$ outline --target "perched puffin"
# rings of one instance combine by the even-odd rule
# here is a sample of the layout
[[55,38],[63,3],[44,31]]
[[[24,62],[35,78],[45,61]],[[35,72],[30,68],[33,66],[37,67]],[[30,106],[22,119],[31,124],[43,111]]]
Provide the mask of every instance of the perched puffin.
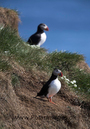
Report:
[[44,96],[48,98],[48,101],[54,104],[56,103],[52,102],[52,97],[59,91],[61,87],[61,83],[58,79],[58,76],[62,77],[63,75],[61,71],[59,69],[55,68],[53,71],[51,76],[49,80],[44,84],[39,93],[38,92],[36,97],[39,96]]
[[27,42],[31,45],[36,45],[40,47],[46,40],[46,35],[44,31],[44,30],[49,31],[49,29],[47,25],[42,23],[38,25],[37,32],[29,37],[28,41]]

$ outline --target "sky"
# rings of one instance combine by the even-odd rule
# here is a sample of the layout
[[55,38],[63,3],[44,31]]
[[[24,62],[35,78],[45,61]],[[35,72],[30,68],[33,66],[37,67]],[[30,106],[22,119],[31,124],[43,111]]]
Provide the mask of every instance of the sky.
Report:
[[90,0],[14,0],[16,1],[8,0],[0,0],[0,6],[3,7],[4,7],[17,10],[19,12],[19,16],[21,21],[21,23],[19,23],[19,33],[23,40],[26,41],[27,41],[30,36],[37,31],[37,27],[40,23],[44,23],[49,27],[49,31],[45,31],[47,36],[47,40],[46,41],[42,46],[50,52],[52,52],[56,50],[59,51],[66,51],[74,53],[76,53],[84,55],[85,59],[85,60],[88,64],[90,67],[90,57],[89,59],[90,51]]

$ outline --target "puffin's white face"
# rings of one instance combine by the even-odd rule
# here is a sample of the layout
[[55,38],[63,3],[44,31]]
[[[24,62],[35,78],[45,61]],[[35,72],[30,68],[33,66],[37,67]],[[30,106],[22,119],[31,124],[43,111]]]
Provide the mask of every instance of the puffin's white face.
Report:
[[53,73],[54,75],[62,77],[63,75],[61,71],[62,70],[56,69],[54,69]]
[[39,25],[42,30],[44,30],[49,31],[49,29],[47,25],[42,23],[42,24]]

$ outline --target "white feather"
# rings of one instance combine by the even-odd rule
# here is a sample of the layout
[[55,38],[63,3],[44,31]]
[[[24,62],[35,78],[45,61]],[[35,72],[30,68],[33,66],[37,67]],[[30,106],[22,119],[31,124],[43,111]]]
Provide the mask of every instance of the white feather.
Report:
[[38,45],[36,45],[40,47],[44,42],[45,42],[47,37],[45,33],[42,33],[41,35],[41,39]]
[[60,89],[61,87],[61,83],[58,79],[57,77],[56,79],[51,82],[49,86],[50,86],[48,90],[48,92],[47,97],[51,97],[57,93]]

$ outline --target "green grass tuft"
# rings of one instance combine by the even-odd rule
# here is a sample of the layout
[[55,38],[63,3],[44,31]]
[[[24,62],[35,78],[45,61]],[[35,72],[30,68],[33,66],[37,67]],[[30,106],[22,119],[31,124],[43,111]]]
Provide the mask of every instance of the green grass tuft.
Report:
[[12,84],[14,87],[19,86],[20,86],[20,83],[19,78],[17,74],[12,74],[11,78],[12,76]]
[[46,59],[47,64],[46,62],[47,65],[48,63],[49,67],[57,67],[63,70],[63,71],[66,70],[64,71],[69,71],[70,69],[76,65],[76,63],[80,61],[80,60],[84,60],[84,57],[83,56],[76,53],[64,52],[59,51],[61,52],[55,52],[57,51],[53,52],[49,54],[48,55]]
[[11,69],[12,68],[10,64],[9,64],[7,60],[4,60],[1,56],[0,58],[0,71],[6,71]]
[[70,78],[73,80],[74,78],[76,80],[77,86],[75,89],[76,91],[81,92],[85,94],[90,95],[90,73],[87,73],[83,70],[78,69],[74,69],[70,74]]

